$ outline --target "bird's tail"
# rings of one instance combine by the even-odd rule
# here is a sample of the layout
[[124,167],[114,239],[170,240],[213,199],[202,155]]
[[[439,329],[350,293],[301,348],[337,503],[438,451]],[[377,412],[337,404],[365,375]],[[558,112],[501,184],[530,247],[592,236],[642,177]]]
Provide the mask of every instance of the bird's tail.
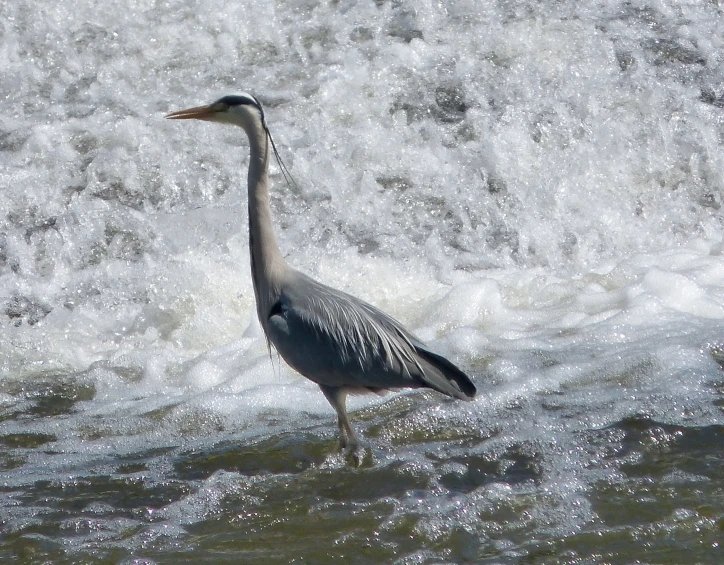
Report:
[[449,360],[420,346],[414,346],[424,373],[423,380],[425,385],[446,395],[463,400],[473,400],[477,391],[475,386],[469,377]]

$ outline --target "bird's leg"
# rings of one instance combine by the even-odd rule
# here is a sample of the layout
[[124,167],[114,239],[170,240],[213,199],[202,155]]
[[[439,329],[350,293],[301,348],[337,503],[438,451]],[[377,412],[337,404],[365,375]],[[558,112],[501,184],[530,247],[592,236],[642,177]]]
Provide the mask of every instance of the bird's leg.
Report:
[[358,453],[359,445],[357,438],[347,416],[346,409],[346,391],[342,388],[319,385],[325,396],[337,413],[338,419],[340,450],[347,450],[349,455],[352,457],[356,465],[359,465],[359,457]]
[[338,414],[339,441],[340,450],[344,450],[348,445],[348,438],[344,422],[341,415]]
[[360,464],[359,443],[352,427],[349,422],[345,413],[342,425],[346,432],[345,436],[347,452],[352,459],[357,468]]

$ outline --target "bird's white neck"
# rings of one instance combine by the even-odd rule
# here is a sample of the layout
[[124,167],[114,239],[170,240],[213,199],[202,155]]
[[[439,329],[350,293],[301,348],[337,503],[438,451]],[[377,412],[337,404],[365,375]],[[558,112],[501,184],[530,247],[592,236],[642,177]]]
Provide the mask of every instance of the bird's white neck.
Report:
[[270,307],[278,298],[280,282],[284,272],[288,268],[281,254],[273,228],[269,198],[268,173],[270,154],[270,147],[268,135],[261,124],[253,125],[259,131],[247,131],[250,145],[250,160],[248,173],[249,239],[252,274],[259,318],[264,327]]

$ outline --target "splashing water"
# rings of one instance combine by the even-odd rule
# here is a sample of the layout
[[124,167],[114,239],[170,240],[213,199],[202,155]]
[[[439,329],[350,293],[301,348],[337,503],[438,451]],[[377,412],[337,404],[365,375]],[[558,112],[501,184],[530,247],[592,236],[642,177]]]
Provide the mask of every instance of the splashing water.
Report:
[[[721,211],[724,177],[724,18],[717,2],[374,1],[129,2],[123,5],[29,1],[0,6],[0,206],[0,560],[11,563],[350,562],[406,563],[718,563],[723,519],[724,270]],[[367,450],[362,469],[349,469],[335,452],[336,418],[318,388],[269,355],[255,313],[246,240],[246,147],[243,131],[200,123],[166,123],[163,114],[244,90],[260,98],[282,157],[297,181],[289,186],[274,168],[272,204],[281,247],[294,267],[385,309],[471,374],[482,394],[471,404],[421,392],[351,399],[352,419]]]

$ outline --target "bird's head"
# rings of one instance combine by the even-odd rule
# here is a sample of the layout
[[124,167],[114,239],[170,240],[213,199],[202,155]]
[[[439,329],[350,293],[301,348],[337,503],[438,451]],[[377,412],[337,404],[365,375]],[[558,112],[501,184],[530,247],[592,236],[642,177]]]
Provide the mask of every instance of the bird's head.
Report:
[[221,98],[209,105],[190,108],[170,113],[164,117],[168,119],[194,119],[240,126],[245,130],[250,140],[262,138],[270,142],[272,150],[287,183],[291,186],[296,184],[278,152],[276,145],[266,124],[263,108],[258,100],[253,96],[247,93],[240,93],[233,95],[228,95]]
[[254,125],[261,124],[266,130],[263,108],[257,99],[246,92],[234,95],[228,95],[221,98],[209,105],[190,108],[170,113],[165,118],[170,119],[194,119],[240,126],[247,130]]

